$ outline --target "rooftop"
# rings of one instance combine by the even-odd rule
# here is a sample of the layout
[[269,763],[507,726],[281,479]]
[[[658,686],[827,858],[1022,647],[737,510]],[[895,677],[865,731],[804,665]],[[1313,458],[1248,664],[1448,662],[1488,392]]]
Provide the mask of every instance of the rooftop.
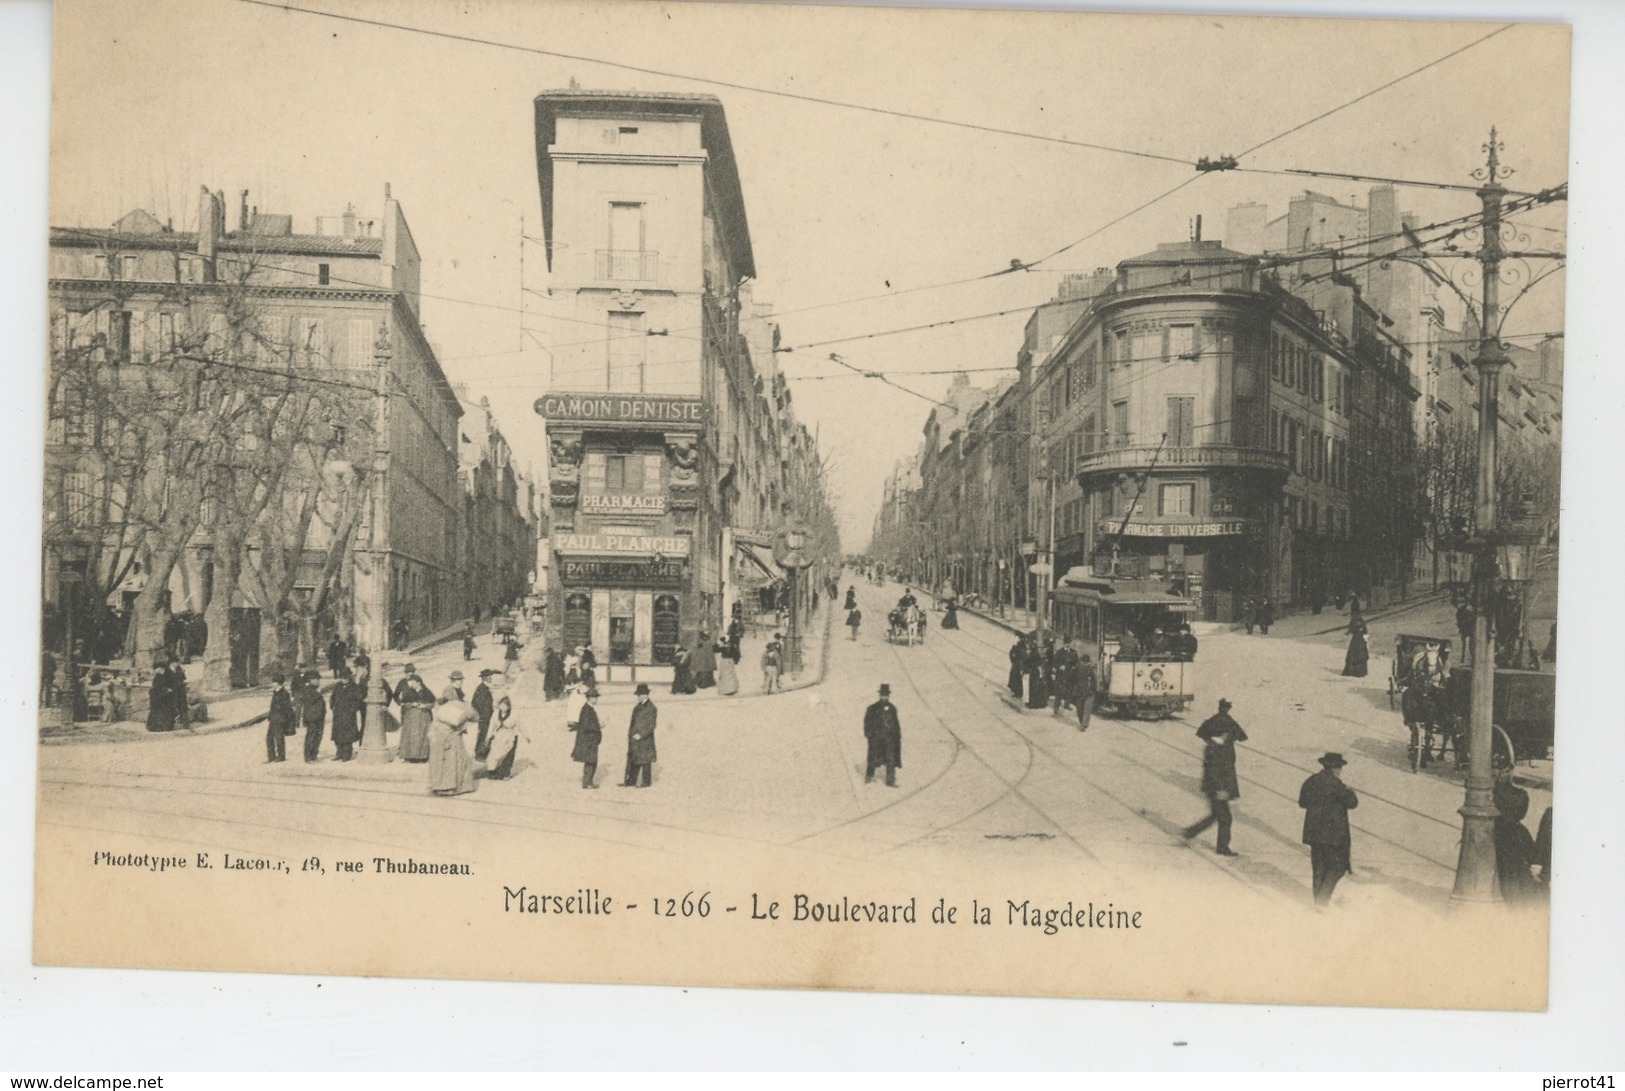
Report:
[[554,143],[559,116],[645,117],[694,117],[701,122],[701,141],[709,156],[707,174],[730,245],[732,262],[740,274],[754,278],[756,274],[742,191],[722,101],[714,95],[682,92],[594,91],[571,88],[544,91],[535,98],[536,150],[543,216],[544,244],[550,269],[553,245],[553,166],[548,150]]

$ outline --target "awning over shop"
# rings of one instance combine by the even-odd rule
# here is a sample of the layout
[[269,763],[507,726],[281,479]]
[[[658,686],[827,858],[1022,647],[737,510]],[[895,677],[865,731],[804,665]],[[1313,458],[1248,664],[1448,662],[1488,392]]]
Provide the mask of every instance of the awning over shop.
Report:
[[762,578],[771,581],[782,579],[782,573],[773,557],[771,550],[753,543],[735,540],[736,553],[750,562],[750,566],[758,570]]

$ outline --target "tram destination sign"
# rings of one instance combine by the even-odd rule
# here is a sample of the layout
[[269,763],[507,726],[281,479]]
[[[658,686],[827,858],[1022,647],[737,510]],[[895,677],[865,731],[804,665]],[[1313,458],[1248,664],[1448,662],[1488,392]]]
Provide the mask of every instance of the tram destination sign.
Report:
[[551,422],[579,424],[644,424],[696,428],[703,425],[703,405],[699,397],[675,395],[555,393],[541,396],[535,403],[535,412]]

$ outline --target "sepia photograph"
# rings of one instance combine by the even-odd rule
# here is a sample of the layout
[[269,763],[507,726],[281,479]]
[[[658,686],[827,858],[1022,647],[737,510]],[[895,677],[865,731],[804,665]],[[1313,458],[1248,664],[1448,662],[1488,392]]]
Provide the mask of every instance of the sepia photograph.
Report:
[[699,3],[374,0],[59,0],[52,17],[46,342],[17,351],[42,376],[38,655],[32,954],[39,966],[1526,1012],[1548,1007],[1552,905],[1556,758],[1584,726],[1560,711],[1558,651],[1590,640],[1558,617],[1564,500],[1571,27],[1561,22]]

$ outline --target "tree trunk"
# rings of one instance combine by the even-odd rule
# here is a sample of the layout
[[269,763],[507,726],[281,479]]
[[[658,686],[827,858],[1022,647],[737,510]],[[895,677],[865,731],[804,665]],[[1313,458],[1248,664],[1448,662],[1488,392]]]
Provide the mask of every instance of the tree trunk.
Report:
[[204,652],[204,690],[213,693],[225,693],[231,688],[231,670],[232,652],[230,636],[230,609],[236,595],[240,565],[240,543],[233,537],[217,531],[215,544],[216,576],[212,597],[204,613],[210,639]]
[[130,625],[135,634],[134,644],[131,649],[132,665],[136,670],[150,670],[156,662],[162,662],[164,657],[164,629],[170,616],[170,610],[160,608],[171,575],[180,555],[180,549],[171,548],[156,557],[149,571],[147,582],[137,596],[132,613]]

